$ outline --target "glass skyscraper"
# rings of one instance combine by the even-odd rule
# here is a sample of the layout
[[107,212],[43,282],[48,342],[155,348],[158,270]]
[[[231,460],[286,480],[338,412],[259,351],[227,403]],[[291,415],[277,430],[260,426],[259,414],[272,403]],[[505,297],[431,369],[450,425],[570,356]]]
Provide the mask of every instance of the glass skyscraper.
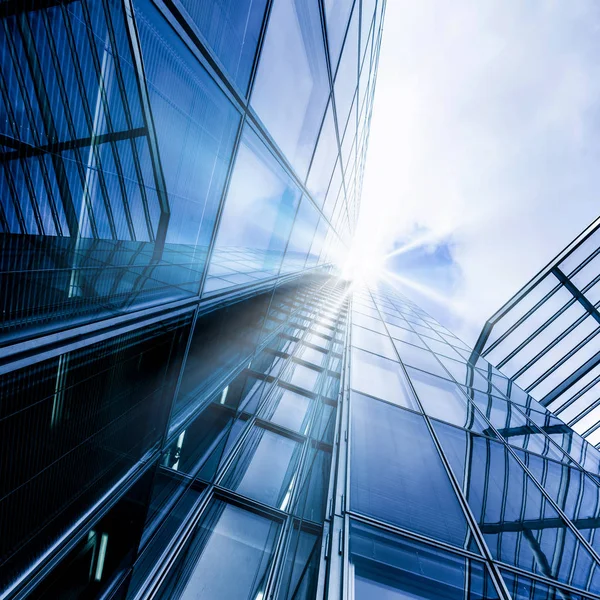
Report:
[[350,244],[358,213],[385,4],[383,0],[4,0],[0,5],[2,24],[0,91],[2,100],[1,241],[3,318],[0,342],[0,599],[334,599],[580,600],[600,597],[600,453],[522,389],[400,293],[382,284],[371,288],[339,278],[334,261]]
[[[385,5],[384,0],[4,0],[0,2],[0,153],[0,288],[2,312],[0,346],[0,598],[130,598],[157,593],[165,597],[190,596],[198,581],[205,598],[311,594],[316,583],[323,530],[347,317],[343,284],[332,277],[332,259],[350,243],[358,212]],[[200,554],[203,558],[188,583],[189,567]],[[207,564],[210,556],[229,567]]]

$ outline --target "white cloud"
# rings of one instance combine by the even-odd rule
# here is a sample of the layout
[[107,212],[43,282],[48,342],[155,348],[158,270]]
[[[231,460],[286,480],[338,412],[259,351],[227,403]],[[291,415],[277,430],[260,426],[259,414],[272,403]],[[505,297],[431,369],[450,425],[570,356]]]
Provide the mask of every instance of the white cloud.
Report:
[[436,316],[472,343],[486,319],[493,313],[600,213],[598,194],[600,187],[600,110],[600,5],[592,1],[522,3],[515,0],[497,0],[488,2],[423,0],[415,1],[388,0],[362,203],[360,232],[386,250],[416,228],[444,232],[450,231],[451,254],[460,272],[451,301],[462,308],[459,319],[440,306]]

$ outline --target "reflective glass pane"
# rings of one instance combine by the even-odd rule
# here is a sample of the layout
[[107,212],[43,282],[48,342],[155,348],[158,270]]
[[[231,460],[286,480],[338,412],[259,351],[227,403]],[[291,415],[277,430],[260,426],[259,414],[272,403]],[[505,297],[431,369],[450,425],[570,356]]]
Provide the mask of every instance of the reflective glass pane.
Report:
[[418,370],[407,367],[408,374],[426,413],[430,416],[473,431],[496,437],[487,422],[469,402],[458,386],[454,382],[440,378]]
[[[330,103],[324,120],[306,184],[316,203],[320,208],[323,205],[333,172],[333,170],[338,154],[338,150],[337,139],[333,117],[332,103]],[[331,217],[331,211],[325,214]]]
[[425,535],[460,546],[468,545],[469,537],[466,521],[423,418],[417,414],[356,394],[351,401],[351,509]]
[[319,215],[313,204],[305,197],[303,197],[295,218],[294,224],[286,250],[285,256],[282,267],[282,272],[291,272],[301,270],[306,262],[306,258],[314,238],[316,227],[319,219]]
[[353,3],[353,0],[325,0],[325,10],[329,51],[332,67],[332,71],[335,72],[335,67],[337,64]]
[[266,575],[273,557],[274,547],[280,526],[268,518],[214,499],[209,505],[194,533],[178,556],[158,594],[159,598],[194,600],[200,597],[222,600],[233,598],[252,600],[261,596],[266,584]]
[[447,373],[439,363],[433,353],[427,350],[416,347],[410,344],[394,340],[394,343],[402,361],[405,364],[432,373],[441,377],[448,377]]
[[359,13],[358,4],[353,13],[345,41],[343,51],[335,78],[334,85],[334,93],[338,125],[338,129],[341,136],[345,129],[358,81],[358,15]]
[[358,326],[352,326],[352,345],[359,348],[372,352],[393,360],[397,360],[397,355],[393,345],[387,335],[383,335]]
[[309,418],[309,410],[312,401],[307,397],[302,395],[280,387],[275,387],[274,392],[266,402],[266,405],[261,413],[261,417],[288,429],[302,433],[305,433]]
[[418,410],[417,405],[407,384],[406,378],[399,363],[353,347],[352,351],[351,378],[351,387],[356,391],[375,396],[398,405]]
[[264,503],[279,507],[286,502],[286,496],[290,491],[293,481],[292,477],[296,467],[301,447],[299,442],[259,427],[254,427],[244,441],[235,459],[223,477],[222,485],[233,489],[239,493]]
[[329,93],[329,86],[318,3],[299,0],[276,0],[272,7],[267,31],[253,88],[251,104],[271,135],[303,179],[306,175],[324,113]]
[[470,600],[495,600],[499,598],[484,564],[452,554],[446,551],[356,522],[351,522],[350,531],[351,592],[349,597],[359,600]]
[[[239,148],[217,236],[215,250],[209,271],[209,278],[217,275],[216,268],[219,257],[222,265],[242,274],[277,274],[283,253],[288,240],[300,195],[299,190],[252,130],[246,127]],[[221,277],[230,285],[239,282],[228,275]],[[231,250],[242,250],[241,254],[233,254]]]

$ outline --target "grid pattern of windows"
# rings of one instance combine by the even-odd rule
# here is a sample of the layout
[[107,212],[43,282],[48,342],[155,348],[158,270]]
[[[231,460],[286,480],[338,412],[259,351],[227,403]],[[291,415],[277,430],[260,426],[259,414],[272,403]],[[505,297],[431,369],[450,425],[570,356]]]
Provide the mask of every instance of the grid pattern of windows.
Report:
[[355,288],[352,294],[349,351],[344,380],[345,409],[342,414],[340,458],[334,484],[331,557],[328,597],[371,598],[594,598],[600,593],[600,549],[596,530],[600,524],[599,452],[482,358],[470,364],[471,349],[406,298],[385,284],[373,289]]
[[498,367],[522,388],[595,446],[600,448],[600,287],[600,220],[596,220],[557,257],[489,320],[483,330],[476,345],[474,358],[481,355]]
[[[350,242],[358,212],[386,0],[347,0],[333,10],[327,0],[29,0],[0,2],[0,282],[0,443],[4,452],[0,464],[0,597],[132,597],[149,589],[163,597],[190,597],[224,553],[236,560],[203,590],[207,597],[302,597],[314,593],[318,575],[347,327],[345,284],[332,276],[332,259]],[[156,566],[164,555],[164,573]]]

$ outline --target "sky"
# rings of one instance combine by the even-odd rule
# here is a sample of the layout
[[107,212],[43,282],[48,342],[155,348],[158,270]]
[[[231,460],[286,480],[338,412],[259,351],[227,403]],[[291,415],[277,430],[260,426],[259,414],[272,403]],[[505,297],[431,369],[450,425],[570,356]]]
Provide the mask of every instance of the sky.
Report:
[[600,214],[600,3],[584,0],[529,2],[502,0],[440,2],[436,0],[388,0],[356,244],[357,250],[375,258],[408,246],[386,262],[386,269],[398,275],[397,287],[470,345],[474,343],[485,321]]

